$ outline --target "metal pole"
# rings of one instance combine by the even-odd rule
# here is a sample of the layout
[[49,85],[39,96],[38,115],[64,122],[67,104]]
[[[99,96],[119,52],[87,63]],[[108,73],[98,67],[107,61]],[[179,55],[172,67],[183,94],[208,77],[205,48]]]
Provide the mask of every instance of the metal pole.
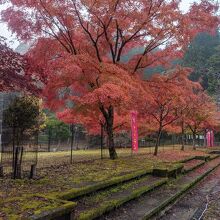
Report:
[[131,158],[133,155],[133,143],[132,134],[132,130],[130,133],[131,147]]
[[51,129],[49,127],[48,134],[48,152],[52,151],[51,150]]
[[72,165],[73,161],[73,149],[74,137],[74,133],[73,135],[74,130],[74,126],[75,125],[71,124],[71,158],[70,162]]
[[104,131],[103,126],[101,123],[101,159],[103,159],[103,136],[104,132],[103,129]]
[[79,132],[77,133],[78,128],[76,125],[75,129],[74,142],[76,146],[76,150],[78,150],[79,140]]

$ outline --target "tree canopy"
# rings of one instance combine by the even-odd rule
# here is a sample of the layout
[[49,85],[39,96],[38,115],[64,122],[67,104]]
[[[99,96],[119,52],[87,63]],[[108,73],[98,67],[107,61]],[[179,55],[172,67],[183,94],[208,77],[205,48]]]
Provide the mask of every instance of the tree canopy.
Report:
[[[219,22],[216,13],[218,9],[218,5],[212,1],[204,0],[199,3],[192,4],[189,11],[184,13],[179,9],[180,0],[171,1],[161,0],[148,1],[144,0],[81,0],[77,1],[73,0],[55,1],[41,0],[36,2],[35,0],[1,0],[0,3],[10,3],[8,8],[2,12],[2,20],[8,23],[11,30],[22,40],[36,40],[28,55],[32,65],[30,69],[33,78],[44,84],[43,96],[47,107],[60,114],[68,112],[67,119],[76,120],[80,115],[82,123],[86,123],[85,119],[93,115],[98,123],[103,122],[108,138],[109,153],[112,159],[117,157],[114,145],[114,131],[116,118],[129,114],[130,110],[138,110],[139,103],[152,99],[149,85],[142,81],[142,74],[146,67],[152,67],[160,65],[166,67],[171,67],[174,59],[182,57],[187,47],[197,33],[206,31],[214,33]],[[143,47],[142,52],[129,57],[126,63],[122,59],[131,49]]]
[[7,46],[7,45],[4,38],[0,37],[0,79],[1,77],[0,86],[0,92],[7,91],[20,91],[22,90],[31,93],[35,93],[39,90],[36,85],[34,81],[36,81],[30,76],[32,75],[27,74],[28,63],[26,58],[18,53],[15,52]]
[[25,134],[29,136],[36,132],[40,130],[44,127],[45,119],[45,115],[42,111],[40,101],[38,98],[31,96],[22,96],[20,97],[16,97],[4,112],[4,122],[12,129],[13,133],[13,140],[17,142],[15,143],[19,146],[24,139],[25,135]]

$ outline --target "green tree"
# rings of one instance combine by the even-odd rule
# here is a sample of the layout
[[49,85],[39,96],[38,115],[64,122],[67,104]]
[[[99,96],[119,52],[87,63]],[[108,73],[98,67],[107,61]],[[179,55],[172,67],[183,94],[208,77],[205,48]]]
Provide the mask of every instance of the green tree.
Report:
[[216,95],[218,92],[220,88],[220,44],[216,47],[215,52],[215,54],[210,57],[208,61],[208,89],[207,89],[210,95]]
[[210,66],[209,60],[211,56],[215,55],[215,48],[219,45],[220,41],[220,38],[218,30],[216,34],[217,35],[211,35],[207,33],[202,33],[198,34],[190,45],[186,53],[185,54],[183,61],[183,65],[189,67],[193,68],[193,72],[190,77],[191,80],[196,81],[201,81],[202,84],[205,89],[209,88],[208,87],[208,77],[207,73]]
[[51,145],[51,140],[59,142],[63,141],[67,139],[71,136],[71,134],[70,130],[69,125],[66,124],[56,118],[53,114],[49,113],[48,112],[48,116],[46,122],[46,129],[45,129],[47,133],[48,137],[48,151],[50,151]]
[[25,134],[26,135],[30,135],[29,136],[37,132],[43,128],[44,126],[45,119],[45,115],[42,111],[41,107],[41,103],[39,99],[35,97],[31,96],[24,96],[20,97],[16,97],[13,101],[4,112],[4,121],[12,130],[13,134],[12,139],[13,137],[13,150],[14,152],[15,143],[17,146],[21,146],[20,145],[24,139]]

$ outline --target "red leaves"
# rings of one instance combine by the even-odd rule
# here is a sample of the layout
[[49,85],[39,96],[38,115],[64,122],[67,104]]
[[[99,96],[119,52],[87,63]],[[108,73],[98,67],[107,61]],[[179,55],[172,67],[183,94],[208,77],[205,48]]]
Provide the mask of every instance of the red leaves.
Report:
[[185,119],[186,123],[192,132],[196,134],[208,128],[211,129],[216,129],[219,125],[219,119],[215,116],[217,116],[217,109],[216,105],[212,99],[204,92],[200,91],[200,92],[193,96],[189,97],[188,108],[189,108],[186,120]]
[[[127,115],[131,109],[140,110],[145,116],[151,120],[154,128],[156,123],[163,121],[162,126],[166,127],[176,120],[176,112],[181,102],[182,104],[190,91],[197,89],[197,85],[190,82],[187,77],[189,73],[189,69],[178,69],[166,76],[156,76],[148,83],[142,81],[137,75],[147,67],[160,65],[171,68],[171,62],[175,58],[181,57],[185,48],[199,31],[211,31],[216,28],[218,20],[216,14],[217,6],[209,1],[203,1],[199,4],[194,4],[189,12],[185,14],[180,11],[179,6],[180,0],[167,1],[155,0],[151,1],[141,0],[100,0],[94,1],[90,0],[68,1],[43,0],[39,1],[31,0],[5,0],[12,5],[2,13],[2,19],[7,22],[12,31],[23,40],[36,39],[36,43],[28,55],[28,59],[31,64],[28,68],[28,76],[44,88],[43,94],[47,106],[57,112],[66,112],[60,116],[63,120],[71,121],[71,114],[74,120],[79,121],[88,126],[94,127],[93,121],[100,121],[107,120],[106,114],[111,106],[114,111],[114,115],[120,116]],[[131,49],[142,48],[138,53],[130,55]],[[129,53],[128,63],[123,62],[123,55],[127,55]]]
[[27,75],[26,69],[27,65],[27,61],[24,57],[7,47],[7,46],[2,38],[0,38],[0,79],[1,77],[0,86],[0,91],[16,91],[20,90],[29,92],[33,93],[37,92],[37,89],[32,80],[30,76]]
[[72,54],[86,53],[100,61],[108,61],[114,63],[122,64],[122,55],[124,55],[131,49],[135,47],[142,47],[143,50],[137,60],[137,56],[131,57],[129,64],[125,67],[131,72],[141,71],[142,67],[152,65],[158,61],[155,56],[164,57],[163,62],[168,62],[168,58],[177,55],[181,55],[182,49],[186,47],[199,31],[213,31],[218,25],[218,17],[215,15],[218,9],[217,5],[210,1],[205,0],[192,6],[189,12],[184,14],[179,8],[180,0],[166,1],[157,0],[151,1],[142,0],[98,1],[85,0],[83,1],[51,1],[43,0],[38,2],[34,1],[7,0],[5,2],[13,4],[2,13],[3,20],[7,22],[12,30],[22,39],[38,38],[46,35],[48,38],[52,38],[57,40],[64,50]]
[[189,80],[188,77],[191,71],[190,69],[186,68],[177,67],[177,69],[171,71],[165,75],[154,75],[150,80],[145,86],[150,88],[150,92],[148,91],[151,95],[151,99],[148,100],[142,103],[139,110],[141,117],[141,129],[147,131],[151,131],[151,132],[165,129],[166,131],[174,133],[180,133],[182,129],[190,128],[193,132],[197,133],[202,131],[202,129],[210,127],[213,128],[219,123],[216,119],[216,108],[213,100],[209,97],[201,90],[201,86],[197,83]]

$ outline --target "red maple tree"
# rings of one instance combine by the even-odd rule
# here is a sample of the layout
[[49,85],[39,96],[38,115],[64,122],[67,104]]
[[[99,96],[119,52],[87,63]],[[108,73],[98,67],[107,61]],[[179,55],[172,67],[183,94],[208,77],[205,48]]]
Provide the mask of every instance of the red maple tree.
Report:
[[150,123],[151,129],[154,128],[157,136],[154,155],[157,155],[161,136],[163,130],[172,131],[172,127],[177,125],[173,122],[176,122],[181,116],[181,106],[185,106],[185,100],[189,94],[193,93],[193,88],[197,87],[197,83],[194,83],[187,78],[191,72],[191,70],[187,68],[177,67],[173,70],[169,70],[166,74],[160,75],[162,74],[155,74],[145,85],[150,87],[151,95],[151,100],[147,100],[144,102],[140,111],[142,112],[142,117],[145,119],[146,123]]
[[219,120],[216,117],[218,113],[217,112],[217,108],[215,102],[206,93],[201,91],[196,96],[192,97],[191,98],[189,106],[189,110],[186,121],[186,124],[192,134],[193,138],[193,148],[196,149],[196,135],[203,133],[205,129],[212,129],[216,128],[219,124]]
[[[193,4],[188,13],[183,13],[179,8],[180,0],[171,1],[159,0],[148,1],[144,0],[81,0],[77,1],[73,0],[55,1],[41,0],[37,1],[33,0],[0,0],[0,3],[10,3],[9,8],[2,12],[2,17],[8,24],[12,31],[16,33],[20,39],[25,40],[35,39],[36,43],[29,54],[34,66],[40,67],[41,72],[33,71],[34,78],[41,79],[45,86],[44,97],[48,107],[58,112],[71,108],[86,112],[95,112],[105,120],[110,156],[113,160],[117,156],[114,145],[114,114],[122,115],[131,108],[135,108],[137,94],[144,95],[138,74],[147,67],[155,65],[168,65],[173,58],[182,56],[184,50],[196,34],[201,31],[214,31],[218,23],[218,19],[215,15],[218,7],[210,1],[205,0],[198,4]],[[140,52],[130,57],[128,62],[123,62],[124,58],[133,48],[140,48]]]

